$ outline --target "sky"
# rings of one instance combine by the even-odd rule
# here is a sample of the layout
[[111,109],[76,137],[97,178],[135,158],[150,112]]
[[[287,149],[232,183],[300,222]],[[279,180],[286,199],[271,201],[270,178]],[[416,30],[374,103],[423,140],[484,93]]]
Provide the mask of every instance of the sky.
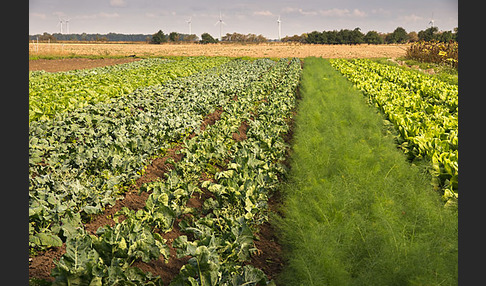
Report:
[[94,33],[153,34],[160,30],[167,34],[171,32],[189,33],[189,19],[191,19],[191,32],[199,37],[206,32],[219,39],[220,27],[217,23],[221,14],[223,22],[222,34],[237,32],[241,34],[261,34],[270,39],[275,39],[279,36],[277,20],[280,15],[282,37],[311,32],[360,28],[363,34],[371,30],[385,33],[392,32],[398,27],[404,28],[407,32],[424,30],[428,28],[432,18],[435,26],[444,31],[451,30],[458,26],[458,0],[448,0],[225,0],[172,0],[168,1],[150,0],[29,0],[29,35],[60,32],[60,19],[69,20],[67,28],[66,22],[62,23],[63,34],[69,29],[69,33]]

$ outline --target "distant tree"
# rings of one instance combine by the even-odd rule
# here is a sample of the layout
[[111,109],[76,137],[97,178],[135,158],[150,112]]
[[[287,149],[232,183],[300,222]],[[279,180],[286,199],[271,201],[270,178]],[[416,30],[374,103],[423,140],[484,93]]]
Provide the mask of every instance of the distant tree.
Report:
[[367,32],[363,39],[365,43],[370,44],[382,44],[384,43],[384,39],[380,36],[378,32],[374,31],[370,31],[368,32]]
[[327,31],[326,33],[327,43],[330,44],[339,44],[341,42],[337,31],[335,30],[331,31]]
[[361,32],[359,27],[356,28],[350,32],[350,36],[349,43],[352,44],[359,44],[364,43],[364,34]]
[[256,36],[254,40],[257,43],[261,43],[268,42],[268,39],[261,34],[260,34]]
[[286,36],[281,39],[282,42],[307,42],[307,40],[308,34],[304,33],[301,35]]
[[201,35],[201,39],[200,43],[204,44],[211,43],[217,43],[217,39],[216,41],[209,33],[204,33]]
[[323,44],[327,42],[327,36],[325,41],[324,39],[325,35],[325,32],[313,31],[307,34],[306,42],[308,43],[315,44]]
[[176,32],[171,32],[169,35],[169,41],[174,42],[178,42],[180,37],[180,34]]
[[445,31],[443,32],[438,34],[437,36],[437,40],[441,42],[449,42],[454,40],[454,36],[452,32],[453,31]]
[[102,41],[100,42],[108,41],[107,37],[105,36],[101,36],[100,34],[96,34],[95,37],[95,41]]
[[162,43],[167,42],[167,38],[165,34],[164,34],[162,30],[160,30],[152,36],[152,41],[150,42],[154,44],[158,44]]
[[48,42],[46,41],[55,42],[57,41],[56,37],[46,32],[44,32],[42,36],[41,34],[39,37],[39,41],[43,41]]
[[385,39],[387,43],[404,43],[408,41],[408,35],[406,31],[401,27],[397,27],[391,34],[387,35],[387,36]]
[[266,42],[269,40],[262,35],[258,35],[250,33],[246,35],[234,32],[233,34],[227,33],[224,37],[223,35],[221,41],[226,42],[250,43],[259,43]]
[[408,41],[411,42],[417,42],[419,40],[417,32],[413,31],[412,31],[408,33]]
[[192,34],[184,34],[182,37],[181,41],[188,42],[195,42],[199,40],[200,39],[196,36],[198,35]]
[[430,28],[418,32],[418,36],[419,40],[424,41],[430,41],[437,40],[437,35],[439,30],[438,27],[430,27]]

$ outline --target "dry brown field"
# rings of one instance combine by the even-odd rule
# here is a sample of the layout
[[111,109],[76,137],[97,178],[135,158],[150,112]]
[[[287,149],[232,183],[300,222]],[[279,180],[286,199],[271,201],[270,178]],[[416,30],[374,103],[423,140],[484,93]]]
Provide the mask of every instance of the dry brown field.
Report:
[[297,57],[302,58],[313,56],[327,58],[375,58],[380,57],[395,58],[400,57],[405,55],[408,45],[370,45],[366,44],[358,45],[317,45],[285,43],[245,44],[228,44],[224,43],[214,44],[163,44],[157,45],[142,43],[135,43],[131,44],[125,43],[51,43],[40,43],[36,46],[34,43],[29,43],[29,55],[76,56],[90,56],[123,57],[133,55],[140,57],[163,56],[219,56],[242,57],[274,57],[278,58],[287,57]]

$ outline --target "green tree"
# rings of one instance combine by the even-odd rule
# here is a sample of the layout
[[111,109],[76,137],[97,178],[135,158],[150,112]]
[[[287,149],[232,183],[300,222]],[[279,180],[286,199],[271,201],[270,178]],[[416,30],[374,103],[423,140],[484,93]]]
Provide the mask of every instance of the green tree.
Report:
[[158,44],[162,43],[167,42],[167,38],[165,34],[164,34],[162,30],[160,30],[152,36],[152,40],[151,43]]
[[437,35],[437,40],[441,42],[449,42],[454,40],[454,36],[452,32],[453,31],[445,31]]
[[327,43],[330,44],[339,44],[340,42],[340,38],[338,34],[337,30],[332,30],[334,31],[327,31],[326,33]]
[[352,31],[350,33],[350,44],[359,44],[364,43],[364,34],[361,32],[359,26]]
[[198,35],[192,34],[184,34],[181,40],[181,41],[188,42],[195,42],[199,40],[197,36]]
[[408,35],[404,28],[400,27],[397,27],[391,34],[387,35],[386,40],[387,43],[404,43],[408,41]]
[[204,44],[211,43],[217,43],[217,39],[216,41],[209,33],[204,33],[201,35],[201,39],[200,43]]
[[46,41],[55,42],[57,41],[56,37],[55,37],[52,35],[46,32],[44,32],[43,35],[39,36],[39,41],[43,41],[48,42]]
[[417,42],[419,40],[417,32],[413,31],[412,31],[408,33],[408,41],[411,42]]
[[438,27],[431,27],[425,30],[419,31],[418,36],[419,40],[426,41],[430,41],[437,40],[437,35],[439,30]]
[[378,32],[374,31],[369,31],[364,37],[363,39],[365,43],[370,44],[383,44],[384,42],[383,38],[380,36]]
[[325,32],[311,31],[313,32],[308,33],[306,39],[307,43],[316,44],[325,44],[327,41],[327,37],[325,36]]
[[172,42],[178,42],[180,37],[180,35],[176,32],[171,32],[169,35],[169,40]]

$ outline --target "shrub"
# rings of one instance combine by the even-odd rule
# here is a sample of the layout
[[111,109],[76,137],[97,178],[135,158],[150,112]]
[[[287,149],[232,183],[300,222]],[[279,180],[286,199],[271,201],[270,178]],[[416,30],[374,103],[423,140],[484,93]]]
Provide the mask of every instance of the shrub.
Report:
[[420,41],[412,44],[407,50],[406,58],[418,60],[424,62],[430,62],[440,64],[446,64],[452,66],[457,69],[458,65],[458,42],[451,41],[447,43],[442,43],[434,41],[428,42],[424,41]]

